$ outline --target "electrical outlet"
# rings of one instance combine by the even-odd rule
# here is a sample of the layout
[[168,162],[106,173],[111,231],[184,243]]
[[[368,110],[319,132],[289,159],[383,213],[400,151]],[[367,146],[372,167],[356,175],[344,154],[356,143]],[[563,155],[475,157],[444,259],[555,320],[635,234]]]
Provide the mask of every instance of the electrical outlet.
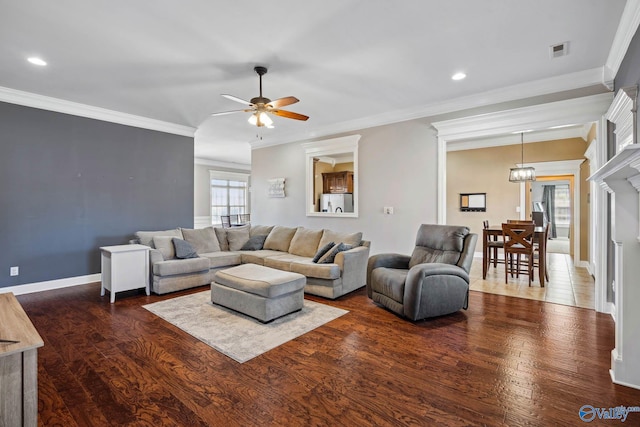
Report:
[[394,212],[394,208],[392,207],[384,207],[384,213],[387,214],[393,214]]
[[10,268],[10,276],[18,276],[19,274],[19,267],[17,266],[13,266],[11,267]]

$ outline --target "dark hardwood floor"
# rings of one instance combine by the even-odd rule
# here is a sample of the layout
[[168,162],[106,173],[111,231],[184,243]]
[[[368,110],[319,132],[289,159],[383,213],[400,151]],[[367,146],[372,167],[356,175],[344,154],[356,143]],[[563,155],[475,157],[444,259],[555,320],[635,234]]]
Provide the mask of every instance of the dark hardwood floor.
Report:
[[[140,307],[144,304],[203,290],[207,287],[161,296],[138,293],[119,294],[115,304],[109,304],[109,295],[100,298],[99,283],[19,296],[18,298],[46,343],[39,351],[39,424],[47,426],[165,425],[178,426],[280,426],[287,425],[366,426],[370,425],[469,426],[574,426],[584,424],[577,415],[580,407],[587,404],[597,407],[640,406],[640,391],[612,384],[608,372],[614,340],[613,322],[610,316],[580,308],[471,291],[469,310],[445,317],[414,323],[402,319],[368,301],[363,289],[334,301],[311,297],[307,298],[349,310],[344,316],[241,365]],[[640,413],[630,413],[625,425],[640,425]],[[617,425],[620,421],[596,421],[588,425]]]

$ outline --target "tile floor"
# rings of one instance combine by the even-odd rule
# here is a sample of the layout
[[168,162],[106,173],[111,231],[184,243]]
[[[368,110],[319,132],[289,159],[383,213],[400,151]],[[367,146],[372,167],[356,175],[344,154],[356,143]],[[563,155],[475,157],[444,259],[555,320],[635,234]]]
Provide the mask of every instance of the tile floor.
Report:
[[470,276],[471,282],[470,286],[471,290],[549,302],[585,308],[594,309],[595,299],[595,286],[593,278],[588,272],[586,268],[575,267],[571,255],[558,253],[548,253],[549,280],[544,288],[540,287],[536,270],[534,283],[529,288],[527,276],[522,276],[518,279],[512,278],[505,284],[504,264],[498,264],[496,268],[490,266],[486,280],[482,280],[482,257],[474,258]]

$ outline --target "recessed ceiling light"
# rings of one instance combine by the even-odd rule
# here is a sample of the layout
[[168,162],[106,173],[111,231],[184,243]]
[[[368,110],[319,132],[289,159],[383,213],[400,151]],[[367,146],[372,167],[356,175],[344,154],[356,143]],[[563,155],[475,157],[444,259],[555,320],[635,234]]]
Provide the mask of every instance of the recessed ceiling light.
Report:
[[461,80],[465,78],[466,78],[466,74],[462,72],[458,72],[451,76],[452,80]]
[[35,65],[42,66],[46,66],[47,64],[47,62],[37,57],[29,57],[27,60],[31,63]]

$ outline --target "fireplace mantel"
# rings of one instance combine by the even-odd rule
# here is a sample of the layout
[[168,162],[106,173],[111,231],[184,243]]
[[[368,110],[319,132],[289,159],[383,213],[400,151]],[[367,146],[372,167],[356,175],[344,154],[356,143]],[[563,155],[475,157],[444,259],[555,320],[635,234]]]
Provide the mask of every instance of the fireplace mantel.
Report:
[[620,384],[640,389],[640,318],[640,145],[637,140],[637,87],[633,86],[619,89],[605,117],[615,125],[615,146],[617,154],[593,174],[589,179],[604,188],[611,196],[611,236],[614,266],[612,287],[614,298],[612,315],[615,322],[615,346],[612,352],[610,375],[614,383]]
[[589,178],[601,186],[612,195],[611,226],[611,234],[614,256],[614,275],[613,288],[615,297],[613,315],[615,322],[615,347],[612,351],[611,376],[614,383],[620,384],[640,389],[640,327],[640,308],[640,229],[640,144],[634,143],[623,147],[618,153]]

